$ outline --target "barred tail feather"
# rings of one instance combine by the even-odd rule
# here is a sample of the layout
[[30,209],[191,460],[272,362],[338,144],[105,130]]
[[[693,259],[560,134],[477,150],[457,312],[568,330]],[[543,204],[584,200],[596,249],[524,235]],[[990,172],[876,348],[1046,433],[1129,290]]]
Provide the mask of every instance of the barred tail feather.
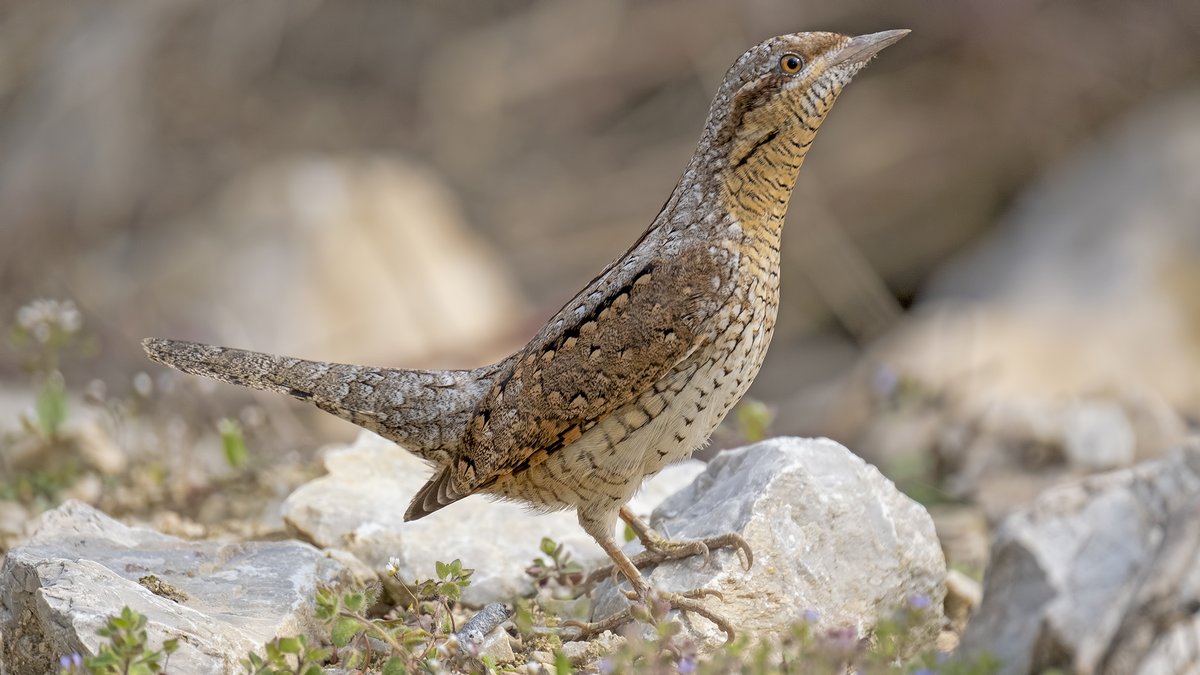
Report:
[[397,442],[421,457],[439,463],[460,443],[478,402],[491,386],[496,367],[491,366],[474,370],[428,371],[381,368],[314,361],[204,344],[157,338],[143,340],[143,346],[150,359],[184,372],[242,386],[286,394],[311,403],[324,410]]

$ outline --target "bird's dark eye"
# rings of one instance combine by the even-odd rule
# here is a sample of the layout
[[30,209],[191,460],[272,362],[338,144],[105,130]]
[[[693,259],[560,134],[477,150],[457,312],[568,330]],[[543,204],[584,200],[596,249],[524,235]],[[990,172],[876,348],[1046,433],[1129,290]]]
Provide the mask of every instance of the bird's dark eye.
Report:
[[780,67],[783,72],[787,74],[796,74],[803,68],[804,62],[802,58],[798,55],[793,53],[789,53],[782,56],[779,62]]

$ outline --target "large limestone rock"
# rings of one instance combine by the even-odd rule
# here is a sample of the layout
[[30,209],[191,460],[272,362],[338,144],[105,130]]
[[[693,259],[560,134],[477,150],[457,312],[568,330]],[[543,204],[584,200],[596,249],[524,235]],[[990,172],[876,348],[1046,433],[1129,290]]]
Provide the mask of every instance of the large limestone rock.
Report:
[[[724,601],[708,599],[713,608],[725,614],[737,629],[759,634],[774,634],[816,613],[818,626],[828,628],[854,627],[861,635],[870,631],[876,622],[921,597],[938,609],[944,596],[945,562],[928,511],[898,491],[878,470],[829,439],[778,438],[719,454],[690,486],[663,502],[654,513],[651,525],[671,538],[702,538],[732,531],[741,534],[754,550],[755,563],[748,572],[732,550],[714,551],[707,567],[699,557],[659,564],[646,577],[655,588],[678,591],[707,587],[724,594]],[[602,617],[625,605],[624,597],[607,582],[594,593],[596,617]],[[705,619],[686,617],[690,630],[709,644],[719,644],[725,636]],[[940,612],[933,610],[927,624],[919,627],[932,641],[940,626]],[[635,541],[625,549],[632,555],[642,549]]]
[[1200,660],[1200,543],[1200,448],[1198,444],[1173,457],[1094,477],[1049,491],[1028,507],[1007,519],[997,533],[986,578],[983,603],[968,625],[962,647],[968,655],[989,651],[1004,661],[1003,673],[1014,674],[1056,669],[1066,672],[1135,675],[1194,673]]
[[[491,602],[506,602],[533,589],[524,571],[539,553],[540,540],[547,536],[567,546],[576,560],[587,567],[608,562],[606,555],[579,526],[574,512],[539,514],[518,504],[494,502],[482,496],[469,497],[412,523],[402,521],[409,500],[427,480],[431,471],[422,461],[388,440],[364,431],[353,445],[328,451],[324,461],[329,474],[297,489],[283,504],[284,520],[297,534],[323,548],[346,550],[380,574],[394,557],[398,562],[398,577],[407,580],[431,578],[437,561],[462,560],[465,567],[476,569],[471,584],[463,593],[463,602],[478,607]],[[689,461],[670,466],[648,481],[630,505],[637,513],[647,514],[665,498],[687,484],[704,469],[701,462]]]
[[220,673],[236,670],[240,659],[275,637],[301,634],[316,635],[317,626],[310,609],[317,584],[338,581],[344,569],[311,546],[296,541],[235,543],[186,541],[141,528],[130,528],[81,503],[69,502],[43,515],[30,539],[9,552],[0,571],[0,669],[12,673],[50,672],[56,668],[59,655],[95,653],[100,640],[95,631],[126,606],[146,616],[150,645],[155,649],[166,639],[179,637],[179,649],[169,660],[173,672]]

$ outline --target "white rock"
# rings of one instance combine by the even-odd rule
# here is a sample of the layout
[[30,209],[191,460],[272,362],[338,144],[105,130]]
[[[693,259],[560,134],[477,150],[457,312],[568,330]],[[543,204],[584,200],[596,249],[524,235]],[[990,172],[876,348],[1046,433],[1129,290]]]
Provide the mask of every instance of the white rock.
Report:
[[1123,408],[1112,401],[1087,401],[1068,407],[1063,426],[1063,448],[1068,461],[1071,465],[1088,472],[1095,472],[1123,468],[1134,464],[1136,456],[1136,439],[1133,427]]
[[[588,568],[609,561],[592,539],[581,530],[573,512],[539,514],[517,504],[493,502],[482,496],[469,497],[417,521],[405,523],[402,518],[408,502],[429,477],[430,470],[424,463],[400,447],[373,434],[363,432],[353,445],[329,451],[324,460],[329,474],[300,487],[283,503],[284,522],[306,539],[323,548],[342,548],[382,574],[392,557],[398,560],[399,577],[406,580],[433,578],[436,561],[462,560],[464,567],[476,569],[471,584],[463,593],[463,602],[474,607],[508,600],[533,591],[525,570],[539,553],[540,540],[546,536],[566,545],[576,560]],[[647,513],[667,495],[691,481],[705,466],[702,462],[690,461],[670,466],[649,481],[632,505],[636,511]]]
[[1048,667],[1073,672],[1151,675],[1191,671],[1200,660],[1200,567],[1196,563],[1200,542],[1200,447],[1193,447],[1174,458],[1144,463],[1134,468],[1101,475],[1048,491],[1030,506],[1008,518],[997,531],[986,578],[983,601],[963,635],[963,649],[967,656],[989,651],[1004,662],[1003,673],[1040,672]]
[[[754,550],[755,565],[747,572],[736,555],[728,549],[713,552],[709,567],[699,557],[660,564],[646,578],[656,588],[675,591],[705,588],[721,591],[725,600],[708,599],[709,606],[728,617],[738,630],[760,634],[776,633],[816,612],[821,628],[853,626],[862,635],[918,595],[930,600],[929,621],[918,628],[932,642],[940,625],[946,567],[929,512],[904,495],[876,469],[829,439],[778,438],[719,454],[690,486],[667,500],[655,512],[652,525],[671,538],[702,538],[732,531],[740,533]],[[626,604],[622,596],[607,582],[594,593],[597,619]],[[692,632],[710,645],[724,641],[724,634],[702,618],[687,618]],[[626,548],[631,555],[642,548],[635,542]]]
[[[343,568],[309,545],[294,541],[238,543],[189,542],[141,528],[129,528],[80,502],[68,502],[44,514],[30,539],[9,552],[0,571],[0,663],[13,673],[54,671],[59,656],[76,652],[94,654],[102,640],[95,632],[125,605],[146,616],[150,646],[156,648],[167,638],[179,638],[179,650],[169,659],[172,672],[221,673],[238,669],[239,660],[274,637],[303,634],[315,637],[320,629],[310,613],[316,585],[336,581]],[[151,592],[138,580],[150,574],[184,595],[171,599]]]

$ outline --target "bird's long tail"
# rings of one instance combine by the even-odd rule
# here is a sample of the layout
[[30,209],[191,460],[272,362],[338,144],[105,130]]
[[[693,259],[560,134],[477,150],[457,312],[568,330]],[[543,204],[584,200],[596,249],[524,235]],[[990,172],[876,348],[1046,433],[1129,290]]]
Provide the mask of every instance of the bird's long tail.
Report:
[[311,403],[328,412],[397,442],[423,458],[437,462],[460,443],[477,403],[490,387],[494,366],[471,370],[439,371],[406,370],[321,362],[203,344],[150,337],[142,342],[150,359],[182,371],[246,387],[283,393]]

